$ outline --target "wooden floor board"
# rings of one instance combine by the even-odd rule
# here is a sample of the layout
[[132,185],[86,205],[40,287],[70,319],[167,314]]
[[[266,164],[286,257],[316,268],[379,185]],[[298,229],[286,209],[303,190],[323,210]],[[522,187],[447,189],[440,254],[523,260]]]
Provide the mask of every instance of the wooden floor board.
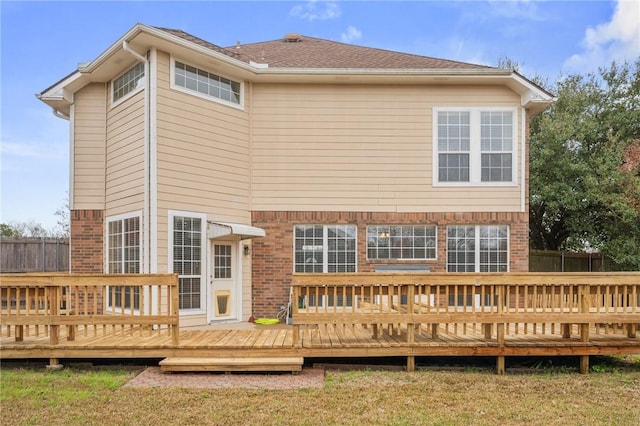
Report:
[[60,327],[59,345],[51,345],[44,326],[40,326],[37,331],[33,326],[24,332],[24,341],[15,341],[15,330],[4,327],[0,339],[0,358],[50,358],[151,357],[172,356],[177,353],[185,356],[194,353],[210,356],[233,356],[240,353],[249,356],[268,356],[275,353],[291,356],[310,356],[315,357],[348,355],[354,353],[379,356],[394,356],[407,353],[413,348],[421,353],[432,348],[439,354],[498,354],[504,351],[515,354],[541,353],[550,355],[640,353],[640,334],[635,338],[629,338],[623,329],[603,326],[591,328],[588,344],[582,343],[576,326],[572,328],[571,339],[562,338],[562,329],[559,325],[539,327],[534,335],[533,327],[529,326],[526,334],[523,326],[511,327],[502,348],[498,345],[494,330],[492,339],[485,339],[482,327],[469,324],[466,328],[467,334],[462,334],[464,327],[459,325],[457,334],[452,326],[446,327],[442,325],[436,338],[432,337],[430,327],[425,327],[415,332],[413,345],[408,344],[406,326],[399,331],[395,326],[391,334],[387,326],[381,327],[378,338],[374,339],[371,327],[353,326],[302,327],[301,334],[301,348],[293,348],[293,331],[292,327],[268,328],[259,328],[248,330],[180,330],[180,344],[175,347],[167,330],[132,329],[91,327],[77,329],[75,341],[67,341],[65,327]]

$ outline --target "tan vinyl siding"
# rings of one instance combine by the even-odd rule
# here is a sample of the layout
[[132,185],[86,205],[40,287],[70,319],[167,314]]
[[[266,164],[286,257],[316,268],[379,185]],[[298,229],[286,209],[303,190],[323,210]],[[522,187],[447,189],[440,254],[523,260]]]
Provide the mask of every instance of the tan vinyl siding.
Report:
[[107,166],[106,199],[106,215],[110,216],[144,209],[145,169],[145,94],[143,90],[110,109],[107,116],[107,148],[106,152]]
[[74,137],[72,158],[73,166],[72,186],[73,190],[73,204],[70,209],[79,210],[103,210],[105,205],[105,140],[106,106],[106,92],[105,85],[96,83],[85,87],[74,94],[74,104],[73,131]]
[[[520,97],[508,89],[499,87],[409,86],[386,86],[254,85],[252,99],[252,208],[256,211],[284,210],[305,211],[361,211],[400,212],[423,211],[443,212],[456,211],[520,211],[520,186],[494,187],[433,187],[432,118],[433,108],[457,106],[466,107],[520,107]],[[519,111],[516,125],[518,137],[522,137],[520,126],[521,120]],[[517,152],[518,182],[520,182],[520,156]]]
[[[167,238],[166,215],[168,210],[176,210],[205,213],[210,220],[250,224],[249,189],[249,120],[247,112],[170,88],[170,56],[160,51],[158,57],[157,108],[157,146],[158,170],[157,177],[159,265],[166,264]],[[216,69],[202,68],[215,73]]]

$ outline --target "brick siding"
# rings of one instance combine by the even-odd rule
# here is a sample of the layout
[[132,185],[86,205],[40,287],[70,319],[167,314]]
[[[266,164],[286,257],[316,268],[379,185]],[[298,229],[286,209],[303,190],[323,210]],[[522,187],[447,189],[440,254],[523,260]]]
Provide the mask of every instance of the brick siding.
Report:
[[[70,243],[70,257],[71,273],[77,274],[86,273],[90,273],[97,274],[104,273],[104,212],[101,210],[72,210],[70,213],[71,232]],[[93,313],[93,292],[88,295],[87,306],[74,306],[73,308],[84,313]],[[102,314],[102,298],[99,293],[97,302],[98,310],[95,314]],[[84,304],[84,295],[80,294],[78,299],[79,303]],[[72,299],[76,298],[72,293]]]
[[[255,317],[274,317],[281,306],[288,304],[291,278],[293,267],[293,226],[299,224],[350,224],[358,226],[357,247],[357,256],[358,272],[373,272],[376,265],[387,263],[414,263],[427,264],[432,272],[446,272],[446,225],[510,225],[510,271],[517,272],[528,271],[528,213],[410,213],[354,212],[320,212],[254,211],[252,215],[252,224],[265,230],[267,236],[253,240],[252,257],[252,312]],[[419,224],[437,225],[437,260],[404,261],[366,260],[366,225]]]

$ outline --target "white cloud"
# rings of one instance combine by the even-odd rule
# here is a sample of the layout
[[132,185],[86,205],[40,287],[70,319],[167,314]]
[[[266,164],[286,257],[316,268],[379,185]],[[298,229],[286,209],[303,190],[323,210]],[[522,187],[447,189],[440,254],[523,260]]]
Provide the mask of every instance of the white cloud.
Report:
[[606,66],[615,60],[633,60],[640,55],[640,2],[636,0],[618,0],[614,13],[610,21],[586,29],[582,44],[584,48],[583,52],[575,54],[565,61],[564,66],[572,71],[594,70],[601,66]]
[[490,0],[489,3],[492,15],[503,18],[542,21],[546,19],[540,12],[536,3],[529,0]]
[[304,4],[299,4],[293,7],[290,12],[290,16],[295,16],[301,19],[310,21],[311,22],[317,20],[321,21],[335,19],[341,16],[341,11],[337,3],[314,0],[311,0]]
[[362,31],[353,26],[348,26],[347,30],[341,34],[341,37],[342,41],[346,43],[350,43],[361,38],[362,38]]
[[29,142],[11,142],[4,140],[0,144],[0,152],[5,159],[8,157],[17,157],[37,159],[42,159],[63,160],[67,158],[68,154],[68,148],[64,145],[59,143],[55,144],[48,144]]

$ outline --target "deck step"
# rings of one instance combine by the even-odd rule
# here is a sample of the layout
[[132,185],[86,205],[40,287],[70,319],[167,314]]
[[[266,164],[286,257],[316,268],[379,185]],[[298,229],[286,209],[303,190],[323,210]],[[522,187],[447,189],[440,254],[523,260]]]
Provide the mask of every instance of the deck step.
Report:
[[249,371],[258,372],[285,371],[297,372],[301,371],[304,361],[304,357],[250,357],[228,358],[202,358],[180,357],[162,359],[159,364],[162,372],[198,372],[202,371],[219,372],[245,372]]

